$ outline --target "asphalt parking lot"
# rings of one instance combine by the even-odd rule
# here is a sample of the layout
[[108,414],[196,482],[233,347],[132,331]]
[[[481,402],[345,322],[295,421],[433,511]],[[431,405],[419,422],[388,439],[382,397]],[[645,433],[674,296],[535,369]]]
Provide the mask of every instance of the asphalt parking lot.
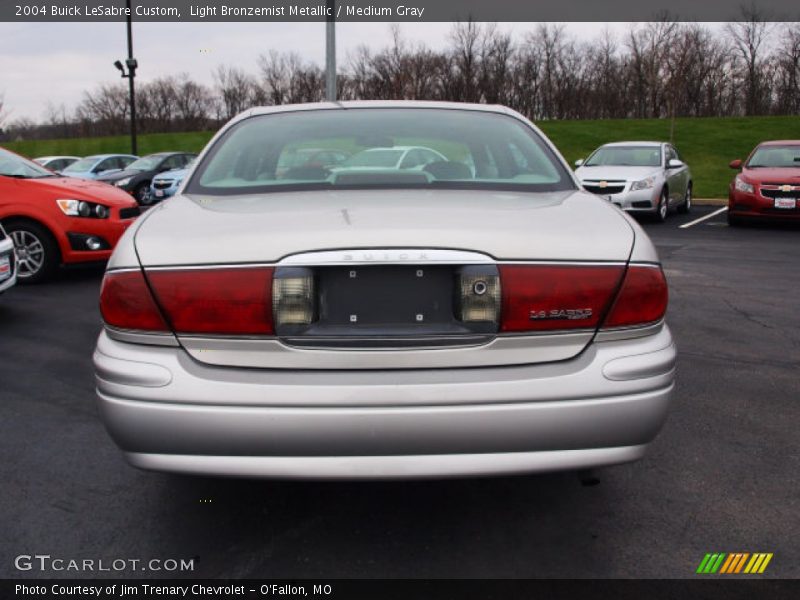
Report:
[[[672,215],[666,224],[645,223],[661,254],[672,293],[668,317],[679,347],[679,375],[671,417],[644,461],[599,472],[599,485],[585,486],[572,474],[433,482],[299,483],[178,477],[137,471],[127,465],[99,422],[94,403],[91,353],[101,323],[96,305],[102,269],[71,269],[48,285],[17,287],[0,300],[0,453],[0,514],[4,515],[0,543],[0,577],[104,576],[109,574],[19,572],[13,558],[21,554],[47,554],[68,559],[195,558],[195,572],[176,575],[207,577],[621,577],[690,578],[706,552],[774,552],[765,577],[800,577],[800,443],[800,310],[800,227],[728,228],[723,213],[686,228],[678,227],[717,209],[698,206],[690,217]],[[158,577],[165,573],[126,573]]]

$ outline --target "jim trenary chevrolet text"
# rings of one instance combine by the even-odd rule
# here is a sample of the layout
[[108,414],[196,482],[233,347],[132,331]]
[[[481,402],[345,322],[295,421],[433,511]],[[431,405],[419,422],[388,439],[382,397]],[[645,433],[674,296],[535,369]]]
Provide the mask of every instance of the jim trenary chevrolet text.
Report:
[[[676,349],[666,322],[667,286],[655,248],[640,226],[616,206],[584,190],[552,143],[526,118],[504,107],[400,101],[324,103],[251,109],[232,120],[210,141],[174,197],[146,212],[127,229],[108,264],[99,300],[104,323],[94,356],[100,412],[110,434],[132,464],[145,469],[230,476],[297,478],[384,478],[461,476],[585,469],[640,459],[666,419],[674,384]],[[303,147],[352,155],[376,148],[389,160],[373,165],[358,161],[276,168]],[[412,147],[422,150],[399,161],[392,158]]]

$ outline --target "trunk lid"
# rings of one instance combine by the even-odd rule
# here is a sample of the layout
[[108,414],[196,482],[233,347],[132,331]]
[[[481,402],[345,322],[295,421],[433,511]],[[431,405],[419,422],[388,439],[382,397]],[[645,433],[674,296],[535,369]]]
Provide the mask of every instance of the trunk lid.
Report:
[[449,248],[481,252],[498,259],[574,261],[625,261],[629,257],[634,239],[633,230],[617,211],[602,200],[583,192],[562,192],[536,195],[485,191],[372,190],[368,191],[321,191],[239,196],[178,196],[156,208],[136,234],[136,247],[143,266],[274,262],[291,254],[321,250],[368,248]]

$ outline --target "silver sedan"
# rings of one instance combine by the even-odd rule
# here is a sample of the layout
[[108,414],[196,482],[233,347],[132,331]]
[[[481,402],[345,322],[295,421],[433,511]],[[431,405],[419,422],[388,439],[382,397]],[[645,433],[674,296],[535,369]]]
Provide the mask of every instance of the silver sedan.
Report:
[[593,152],[588,159],[576,161],[576,174],[585,189],[606,199],[626,211],[637,213],[648,213],[663,223],[672,207],[684,213],[691,209],[693,183],[690,169],[680,158],[676,149],[671,144],[660,142],[619,142],[602,146]]
[[[401,478],[523,473],[596,467],[640,459],[665,422],[674,385],[676,350],[666,321],[667,285],[654,246],[638,224],[600,198],[583,191],[562,156],[534,125],[517,113],[501,107],[421,102],[346,102],[258,108],[236,117],[209,143],[178,196],[149,211],[126,232],[109,263],[99,298],[104,325],[94,356],[100,412],[110,434],[132,464],[144,469],[229,476],[308,478]],[[402,145],[429,147],[443,156],[421,169],[306,169],[297,180],[277,175],[282,156],[305,146],[354,152]]]

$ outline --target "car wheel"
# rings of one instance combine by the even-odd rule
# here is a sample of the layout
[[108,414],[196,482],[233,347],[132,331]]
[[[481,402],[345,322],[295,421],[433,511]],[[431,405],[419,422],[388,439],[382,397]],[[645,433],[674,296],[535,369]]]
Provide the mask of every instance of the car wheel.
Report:
[[148,206],[153,203],[153,199],[149,192],[149,183],[143,183],[135,188],[134,195],[136,200],[139,205]]
[[14,243],[17,259],[17,275],[19,283],[39,283],[51,278],[55,273],[60,263],[60,254],[57,244],[48,230],[37,223],[20,221],[8,223],[5,228]]
[[690,212],[692,207],[692,186],[690,183],[687,187],[683,203],[677,209],[679,213],[686,214]]
[[669,197],[667,188],[664,188],[661,193],[660,199],[655,214],[655,219],[658,223],[662,223],[666,220],[668,212],[668,203]]

